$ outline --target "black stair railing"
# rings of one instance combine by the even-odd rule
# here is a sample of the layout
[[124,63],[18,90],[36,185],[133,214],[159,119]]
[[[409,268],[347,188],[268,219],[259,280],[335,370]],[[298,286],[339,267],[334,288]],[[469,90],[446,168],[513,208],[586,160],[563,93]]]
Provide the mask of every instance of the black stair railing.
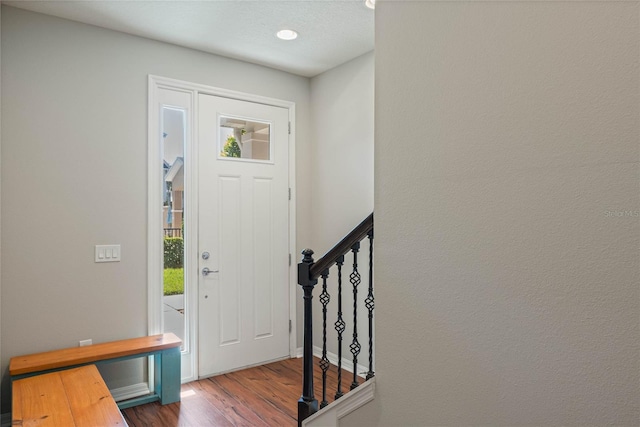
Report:
[[342,398],[342,352],[343,334],[346,329],[346,322],[343,313],[342,299],[343,293],[342,269],[345,261],[345,255],[351,252],[353,259],[353,266],[349,278],[353,294],[353,330],[352,341],[349,347],[353,360],[353,380],[350,386],[350,390],[358,387],[357,366],[361,345],[358,339],[358,287],[361,283],[361,276],[359,272],[358,257],[362,240],[369,238],[369,268],[367,296],[364,300],[364,305],[368,312],[368,333],[369,363],[366,381],[374,377],[373,362],[373,319],[374,303],[373,280],[373,212],[317,262],[313,258],[314,251],[306,248],[302,253],[304,258],[298,265],[298,282],[303,290],[304,311],[303,386],[302,395],[298,402],[298,425],[301,426],[303,420],[318,411],[318,403],[314,395],[313,372],[313,332],[312,307],[313,289],[318,282],[318,278],[322,278],[322,292],[319,297],[322,308],[322,355],[319,365],[322,372],[322,400],[319,407],[328,406],[326,384],[327,372],[330,366],[327,356],[327,307],[331,300],[327,287],[327,281],[332,266],[337,265],[337,319],[334,324],[337,333],[338,357],[337,373],[338,381],[334,399]]

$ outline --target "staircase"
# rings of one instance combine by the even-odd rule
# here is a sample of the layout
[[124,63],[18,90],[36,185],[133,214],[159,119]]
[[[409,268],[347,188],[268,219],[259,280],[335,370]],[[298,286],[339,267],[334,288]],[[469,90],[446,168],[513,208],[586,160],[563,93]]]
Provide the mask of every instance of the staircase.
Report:
[[[374,354],[373,331],[374,298],[373,287],[373,212],[321,258],[315,262],[313,258],[314,251],[306,248],[302,253],[304,258],[298,265],[298,282],[303,289],[304,313],[303,378],[302,395],[298,402],[298,425],[310,425],[311,420],[323,418],[322,424],[326,426],[326,418],[339,418],[340,414],[345,414],[373,399],[374,382]],[[319,296],[320,309],[322,314],[322,347],[318,367],[322,372],[322,393],[320,405],[314,395],[313,372],[314,368],[313,357],[314,352],[313,333],[313,291],[320,278],[322,290]],[[338,371],[338,383],[335,392],[331,391],[335,402],[330,404],[327,396],[326,375],[332,364],[329,359],[327,341],[329,336],[335,336],[338,356],[332,357]],[[344,391],[341,372],[343,367],[343,341],[348,340],[350,331],[350,339],[348,346],[351,357],[347,364],[346,369],[352,368],[353,374],[348,390]],[[361,246],[368,246],[368,252],[360,255],[368,257],[368,266],[365,262],[367,289],[361,292],[362,276],[358,256],[361,251]],[[343,269],[345,262],[352,261],[352,266],[348,276],[350,287],[343,292]],[[367,331],[364,340],[366,358],[363,370],[358,368],[362,349],[360,329]],[[335,334],[327,326],[329,311],[335,310],[336,317],[331,320]],[[368,326],[362,327],[361,317],[367,314]],[[359,372],[366,374],[364,382],[360,382]],[[343,299],[349,299],[350,307],[343,303]],[[333,297],[336,305],[331,305]],[[335,281],[328,283],[335,277]]]

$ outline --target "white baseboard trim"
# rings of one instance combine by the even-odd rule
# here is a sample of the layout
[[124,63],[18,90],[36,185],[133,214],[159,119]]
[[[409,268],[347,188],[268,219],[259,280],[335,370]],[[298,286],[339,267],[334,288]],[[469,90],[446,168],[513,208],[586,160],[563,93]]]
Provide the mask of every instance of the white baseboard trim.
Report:
[[352,390],[339,399],[331,403],[302,422],[302,427],[337,427],[340,419],[374,399],[375,393],[375,377],[360,385],[356,389]]
[[112,396],[116,402],[133,398],[145,395],[150,394],[150,390],[147,383],[139,383],[135,384],[110,390]]
[[[342,356],[342,368],[349,372],[353,373],[353,364],[352,360],[349,360]],[[332,365],[337,366],[338,364],[338,358],[336,354],[327,351],[327,358]],[[362,365],[358,363],[357,368],[357,372],[359,376],[365,376],[368,372],[368,367]],[[322,348],[315,346],[313,348],[313,355],[319,358],[323,357],[322,356]],[[303,348],[299,346],[296,350],[296,358],[303,358]]]
[[[352,373],[354,372],[353,365],[353,361],[342,357],[342,369],[346,370]],[[337,366],[338,364],[338,357],[335,353],[327,352],[327,358],[332,365]],[[357,366],[357,375],[364,377],[368,373],[368,368],[358,363]],[[322,356],[322,348],[314,346],[313,351],[314,356],[321,358]]]

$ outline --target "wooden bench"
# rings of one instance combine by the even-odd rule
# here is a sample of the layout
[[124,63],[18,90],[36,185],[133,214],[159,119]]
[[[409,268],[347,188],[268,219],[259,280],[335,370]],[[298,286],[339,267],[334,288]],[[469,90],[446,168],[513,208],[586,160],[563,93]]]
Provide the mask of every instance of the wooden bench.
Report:
[[12,381],[27,377],[90,364],[100,364],[147,356],[154,356],[154,386],[151,394],[119,402],[118,407],[122,409],[159,400],[162,405],[180,401],[181,360],[180,347],[182,341],[172,333],[166,333],[157,335],[109,342],[80,347],[69,348],[11,358],[9,368]]
[[79,427],[112,426],[127,426],[123,417],[95,365],[87,365],[82,367],[20,379],[13,382],[12,419],[12,426],[58,426],[62,427],[73,426]]

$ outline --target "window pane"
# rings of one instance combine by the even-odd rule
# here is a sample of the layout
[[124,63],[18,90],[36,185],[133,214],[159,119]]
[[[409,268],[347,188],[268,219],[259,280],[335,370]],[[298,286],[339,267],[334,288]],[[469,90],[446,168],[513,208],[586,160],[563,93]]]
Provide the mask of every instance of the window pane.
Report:
[[184,275],[184,238],[183,234],[184,226],[183,222],[184,210],[184,157],[185,135],[185,111],[180,109],[164,107],[162,113],[163,183],[164,187],[163,204],[164,263],[163,286],[163,304],[164,332],[173,332],[185,342],[185,311],[184,290],[185,286]]
[[270,131],[270,124],[265,122],[253,121],[225,116],[221,116],[219,126],[220,158],[235,158],[267,161],[271,160]]

